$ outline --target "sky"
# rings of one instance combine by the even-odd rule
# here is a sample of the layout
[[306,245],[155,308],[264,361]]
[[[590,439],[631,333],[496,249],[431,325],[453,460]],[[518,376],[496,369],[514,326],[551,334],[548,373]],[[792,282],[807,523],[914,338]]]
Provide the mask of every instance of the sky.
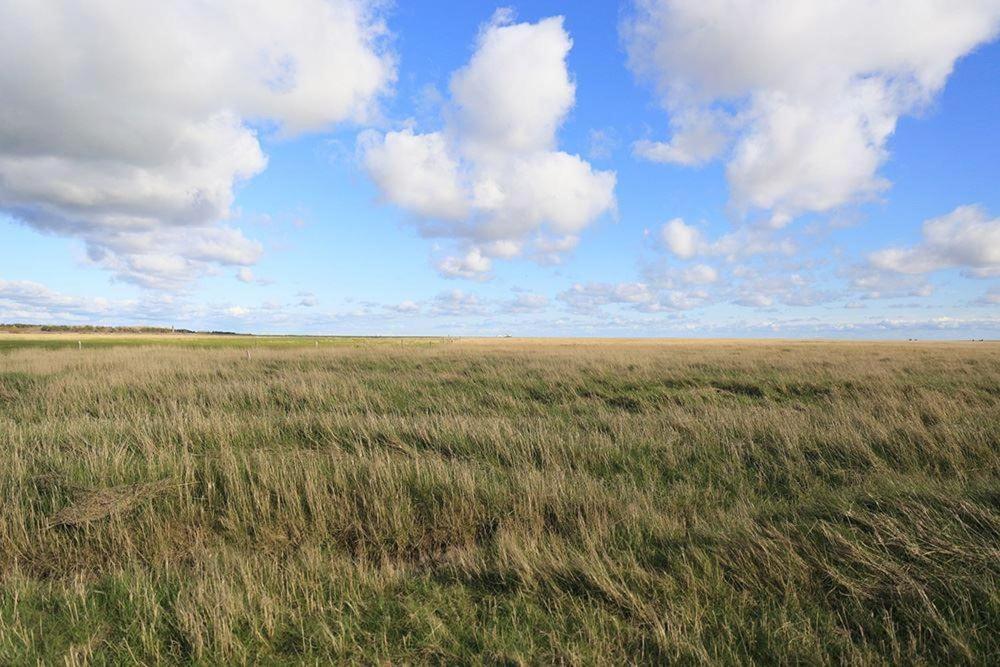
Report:
[[95,0],[87,3],[0,0],[0,322],[165,326],[260,333],[687,337],[1000,338],[1000,0],[664,0],[490,3],[288,0],[284,2]]

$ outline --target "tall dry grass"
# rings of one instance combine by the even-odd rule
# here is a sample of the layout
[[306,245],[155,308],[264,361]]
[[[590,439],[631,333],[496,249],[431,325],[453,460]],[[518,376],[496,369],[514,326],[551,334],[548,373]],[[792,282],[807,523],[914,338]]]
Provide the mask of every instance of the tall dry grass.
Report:
[[896,662],[997,663],[1000,647],[1000,348],[994,344],[705,343],[443,341],[432,343],[255,349],[249,361],[241,348],[134,347],[11,351],[0,360],[0,663],[311,662],[317,661],[570,663],[759,662],[857,663]]

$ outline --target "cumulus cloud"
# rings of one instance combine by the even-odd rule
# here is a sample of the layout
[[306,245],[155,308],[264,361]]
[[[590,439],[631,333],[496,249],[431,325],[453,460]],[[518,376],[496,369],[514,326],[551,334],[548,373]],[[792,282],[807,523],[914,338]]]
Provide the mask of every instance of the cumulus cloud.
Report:
[[622,28],[632,70],[655,83],[669,113],[673,137],[666,142],[642,141],[633,148],[638,155],[656,161],[695,165],[723,156],[734,203],[741,210],[770,211],[776,226],[786,224],[798,213],[827,210],[873,197],[889,185],[877,172],[888,156],[886,144],[900,116],[920,111],[943,87],[957,59],[995,36],[1000,24],[1000,4],[994,0],[837,0],[752,2],[683,0],[638,0]]
[[[826,271],[829,267],[796,257],[771,257],[765,260],[755,258],[747,261],[716,266],[706,263],[690,263],[678,265],[656,261],[643,265],[641,273],[654,301],[662,307],[689,308],[728,303],[757,308],[770,308],[778,305],[806,307],[822,304],[844,296],[843,290]],[[716,252],[721,243],[706,244],[707,249]]]
[[484,255],[480,247],[472,247],[464,257],[446,257],[437,264],[438,271],[444,276],[451,278],[463,278],[476,280],[485,278],[492,265],[492,261],[490,257]]
[[690,259],[704,250],[705,243],[699,230],[693,226],[686,224],[682,218],[674,218],[663,225],[661,232],[661,239],[668,250],[681,259]]
[[700,229],[687,223],[681,218],[674,218],[665,223],[660,229],[659,238],[665,249],[681,260],[688,260],[700,256],[717,256],[732,260],[737,258],[763,254],[793,254],[797,247],[791,239],[776,237],[774,231],[766,228],[752,227],[741,228],[723,235],[712,241],[705,238]]
[[439,294],[431,303],[429,309],[432,315],[443,316],[480,315],[486,312],[485,306],[477,296],[460,290],[450,290]]
[[66,294],[36,282],[0,280],[0,321],[11,322],[44,323],[129,324],[138,322],[166,327],[181,322],[188,322],[205,314],[205,309],[168,294],[159,294],[138,299],[118,299],[96,298]]
[[769,308],[779,303],[788,306],[798,307],[813,306],[834,300],[839,294],[830,290],[816,288],[814,280],[799,273],[793,273],[783,270],[776,271],[770,268],[762,270],[742,266],[740,270],[734,272],[735,279],[727,291],[726,298],[739,305],[757,308]]
[[376,98],[394,79],[394,63],[378,44],[384,28],[367,0],[296,0],[283,3],[181,0],[177,2],[101,0],[79,4],[9,0],[0,7],[0,211],[36,229],[83,240],[92,261],[115,272],[118,277],[150,287],[175,288],[219,265],[247,266],[257,261],[262,248],[234,227],[218,223],[230,218],[235,188],[267,166],[257,133],[275,131],[283,135],[322,130],[342,121],[363,121],[371,116]]
[[887,299],[905,297],[923,297],[930,296],[933,292],[933,286],[922,276],[914,274],[906,274],[874,268],[870,264],[850,267],[841,272],[849,281],[851,287],[860,292],[862,299]]
[[646,313],[655,313],[688,309],[698,305],[709,296],[701,291],[688,292],[670,289],[659,289],[643,282],[627,283],[593,283],[575,284],[569,289],[559,294],[557,298],[568,306],[571,310],[583,313],[592,313],[606,306],[623,306]]
[[535,245],[535,257],[552,259],[552,239],[576,239],[579,233],[614,206],[615,173],[596,170],[580,157],[557,150],[556,133],[575,101],[575,88],[565,62],[572,43],[560,16],[533,23],[512,23],[510,12],[499,12],[481,31],[470,62],[452,75],[442,131],[418,133],[412,127],[386,133],[366,132],[359,139],[359,152],[363,165],[387,201],[413,214],[422,235],[453,239],[460,253],[437,264],[446,276],[470,278],[489,272],[492,259],[516,257]]
[[685,166],[696,166],[701,165],[715,158],[727,145],[727,136],[720,126],[719,117],[708,112],[687,111],[676,115],[671,121],[674,129],[674,135],[671,141],[662,141],[640,140],[633,145],[634,154],[644,159],[656,162],[679,164]]
[[549,305],[549,299],[544,295],[532,293],[522,293],[504,303],[501,308],[505,313],[512,314],[522,314],[538,312],[543,310]]
[[577,283],[557,297],[574,309],[584,311],[593,310],[601,306],[612,304],[639,304],[651,302],[654,298],[653,293],[645,283],[593,283],[581,284]]
[[105,312],[111,305],[107,300],[73,297],[56,292],[41,284],[30,281],[12,281],[0,280],[0,310],[8,320],[21,318],[29,313],[33,316],[41,314],[46,322],[53,314],[76,315]]
[[684,270],[681,275],[683,281],[690,284],[710,284],[715,282],[718,278],[718,272],[714,267],[704,264],[697,264]]
[[907,274],[921,274],[948,268],[964,268],[975,277],[989,277],[1000,276],[1000,218],[992,218],[981,206],[960,206],[946,215],[925,221],[922,227],[923,241],[916,246],[905,248],[897,247],[889,248],[873,253],[869,259],[873,268]]
[[415,134],[411,128],[382,135],[371,132],[362,135],[361,144],[365,167],[391,202],[423,218],[445,220],[461,220],[468,215],[471,205],[461,182],[459,161],[450,154],[444,135],[440,133]]

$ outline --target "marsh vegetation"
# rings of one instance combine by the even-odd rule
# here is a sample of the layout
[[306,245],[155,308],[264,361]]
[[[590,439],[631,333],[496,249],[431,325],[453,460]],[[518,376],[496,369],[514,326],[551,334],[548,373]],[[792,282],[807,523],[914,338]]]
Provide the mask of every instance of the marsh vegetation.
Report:
[[257,346],[249,360],[241,343],[198,346],[138,338],[127,345],[26,348],[9,342],[0,355],[0,664],[314,661],[566,663],[760,662],[904,662],[993,663],[1000,659],[1000,344],[567,341],[329,341]]

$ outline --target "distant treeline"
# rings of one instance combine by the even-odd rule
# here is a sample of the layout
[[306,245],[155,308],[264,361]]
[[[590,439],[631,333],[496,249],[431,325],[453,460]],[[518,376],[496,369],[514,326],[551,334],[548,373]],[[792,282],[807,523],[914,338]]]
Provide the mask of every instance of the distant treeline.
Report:
[[84,325],[43,325],[24,323],[0,323],[0,332],[19,333],[103,333],[110,334],[114,333],[131,334],[189,334],[206,333],[214,335],[240,335],[233,332],[221,331],[200,332],[187,329],[177,329],[165,327],[139,326],[106,326]]

